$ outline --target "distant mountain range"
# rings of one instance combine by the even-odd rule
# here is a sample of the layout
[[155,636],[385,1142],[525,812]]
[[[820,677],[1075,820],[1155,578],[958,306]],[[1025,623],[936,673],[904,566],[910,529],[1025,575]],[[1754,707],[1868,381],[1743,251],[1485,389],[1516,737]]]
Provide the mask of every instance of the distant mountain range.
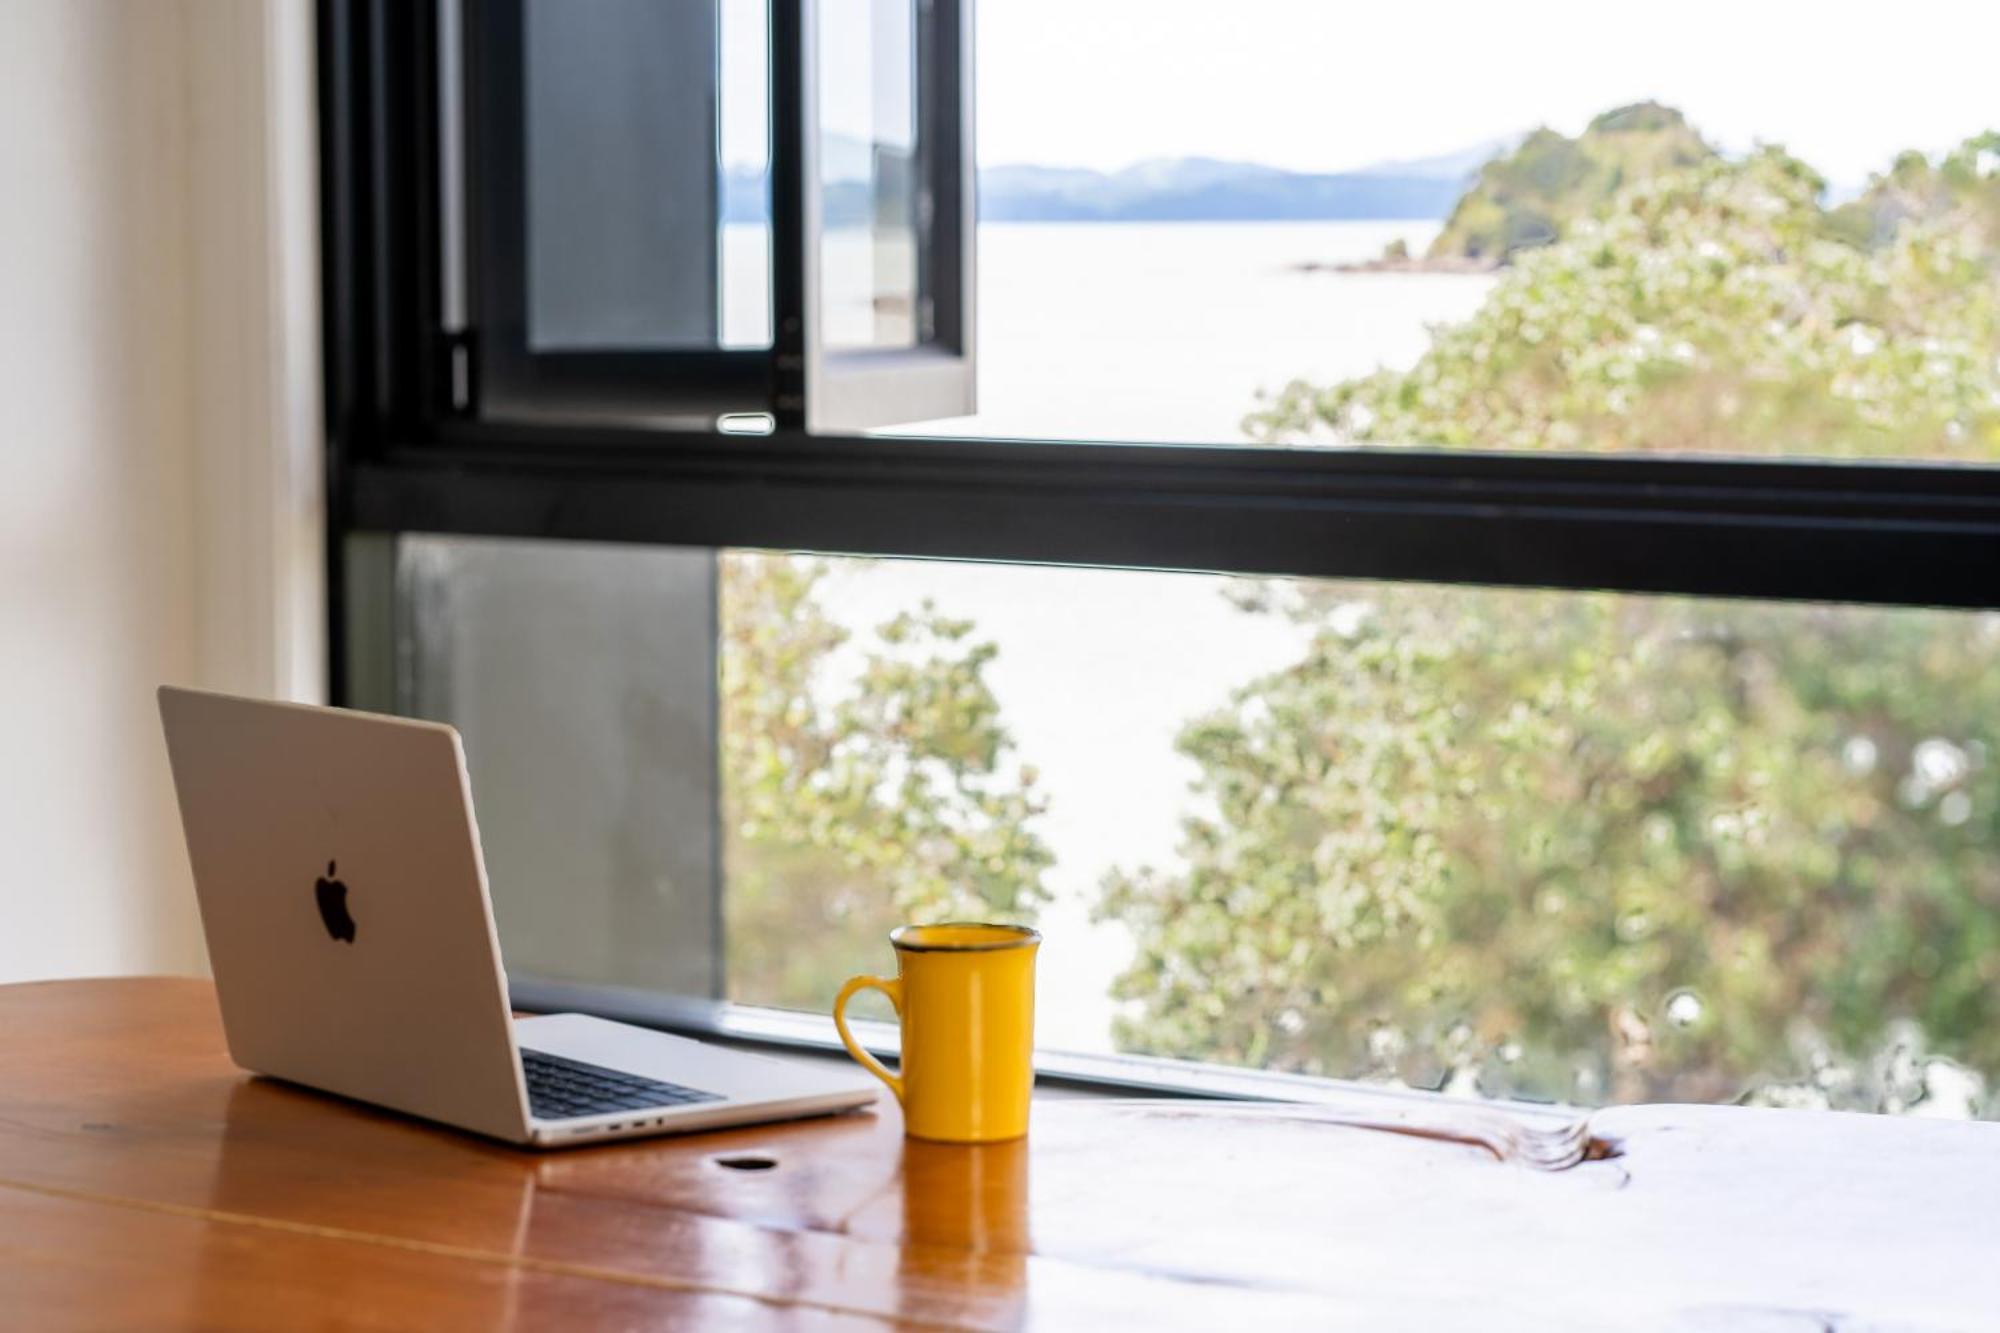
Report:
[[[984,221],[1043,222],[1443,219],[1449,215],[1481,165],[1519,145],[1522,136],[1509,136],[1432,157],[1380,163],[1339,173],[1303,173],[1250,163],[1195,157],[1150,160],[1115,172],[1025,165],[990,166],[980,171],[980,216]],[[758,221],[764,214],[763,178],[732,169],[724,183],[724,217],[730,221]],[[844,197],[859,187],[836,185],[829,200],[829,220],[837,224],[862,220],[866,204]]]
[[1517,140],[1508,138],[1429,158],[1383,163],[1340,173],[1301,173],[1255,164],[1196,157],[1152,160],[1110,173],[1084,169],[1025,166],[994,166],[980,171],[980,213],[985,221],[1143,221],[1441,219],[1450,213],[1470,179],[1487,160],[1510,149]]

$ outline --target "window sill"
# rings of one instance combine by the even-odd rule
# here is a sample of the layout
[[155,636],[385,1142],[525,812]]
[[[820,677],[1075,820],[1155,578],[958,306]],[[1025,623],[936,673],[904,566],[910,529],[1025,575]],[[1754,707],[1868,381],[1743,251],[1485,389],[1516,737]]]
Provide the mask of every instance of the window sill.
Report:
[[[1097,1094],[1354,1106],[1357,1100],[1379,1102],[1382,1106],[1464,1104],[1434,1092],[1143,1055],[1036,1050],[1037,1085]],[[826,1054],[842,1051],[831,1019],[827,1016],[635,989],[510,975],[513,1007],[530,1012],[576,1011],[733,1045]],[[864,1046],[877,1056],[896,1057],[899,1035],[893,1024],[851,1018],[850,1026]],[[1551,1127],[1575,1121],[1577,1108],[1553,1104],[1507,1101],[1478,1104],[1504,1107],[1510,1116],[1532,1121],[1545,1118]]]

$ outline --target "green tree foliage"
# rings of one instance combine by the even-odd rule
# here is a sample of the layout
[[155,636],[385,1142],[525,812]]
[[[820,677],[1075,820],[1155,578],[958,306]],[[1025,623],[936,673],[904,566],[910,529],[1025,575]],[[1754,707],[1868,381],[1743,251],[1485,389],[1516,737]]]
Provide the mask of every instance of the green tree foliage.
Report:
[[[1913,610],[1794,608],[1566,593],[1267,585],[1243,595],[1249,614],[1289,614],[1309,630],[1310,648],[1291,668],[1251,682],[1179,738],[1201,773],[1177,866],[1110,875],[1101,909],[1132,926],[1139,953],[1119,982],[1126,1047],[1296,1069],[1592,1099],[1769,1097],[1889,1109],[1912,1101],[1911,1052],[1925,1048],[2000,1073],[2000,687],[2000,618]],[[1703,160],[1629,182],[1550,245],[1518,257],[1471,320],[1438,330],[1417,365],[1324,388],[1295,383],[1247,423],[1256,439],[1531,449],[2000,459],[2000,139],[1985,135],[1936,163],[1906,157],[1852,206],[1825,211],[1820,180],[1781,151]]]
[[1919,152],[1901,154],[1889,171],[1873,180],[1861,197],[1830,211],[1829,228],[1856,246],[1877,249],[1893,243],[1900,228],[1910,221],[1933,222],[1958,215],[1972,226],[1974,245],[1991,257],[2000,247],[2000,139],[2000,132],[1990,132],[1973,138],[1935,164]]
[[1327,437],[1349,442],[1533,450],[1890,456],[1976,461],[2000,459],[2000,185],[1992,135],[1919,172],[1901,166],[1853,211],[1823,211],[1819,178],[1776,149],[1737,162],[1717,159],[1633,184],[1604,213],[1576,224],[1560,242],[1519,258],[1472,319],[1434,332],[1431,348],[1414,366],[1322,388],[1296,381],[1245,422],[1252,437],[1271,443]]
[[1863,608],[1783,608],[1579,594],[1384,586],[1268,585],[1245,597],[1250,613],[1291,615],[1313,631],[1301,661],[1237,689],[1228,706],[1187,726],[1178,743],[1201,773],[1177,869],[1118,872],[1108,879],[1100,911],[1130,925],[1140,948],[1117,993],[1140,1006],[1117,1030],[1126,1048],[1327,1074],[1371,1073],[1429,1085],[1467,1077],[1486,1090],[1589,1099],[1727,1100],[1769,1075],[1809,1076],[1824,1053],[1846,1062],[1882,1044],[1896,1018],[1915,1019],[1941,1052],[2000,1070],[2000,770],[1988,760],[2000,707],[2000,618]]
[[1599,115],[1576,139],[1543,127],[1532,133],[1513,151],[1484,165],[1428,251],[1430,259],[1505,263],[1521,252],[1552,243],[1572,221],[1597,209],[1630,182],[1711,159],[1715,154],[1677,111],[1648,101]]
[[849,645],[850,634],[830,620],[815,594],[830,573],[826,563],[802,557],[730,554],[721,561],[721,756],[728,893],[724,900],[730,994],[763,1003],[822,1010],[859,959],[882,958],[885,932],[905,920],[1029,920],[1048,894],[1041,880],[1053,857],[1031,825],[1043,807],[1032,769],[1011,763],[1012,744],[984,674],[997,649],[973,637],[971,623],[945,617],[928,604],[878,627],[865,644]]

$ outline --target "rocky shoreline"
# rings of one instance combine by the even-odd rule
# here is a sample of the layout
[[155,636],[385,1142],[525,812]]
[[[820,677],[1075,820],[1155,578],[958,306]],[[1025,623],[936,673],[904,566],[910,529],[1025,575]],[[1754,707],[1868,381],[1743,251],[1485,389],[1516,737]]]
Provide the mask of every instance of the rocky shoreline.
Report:
[[1395,256],[1385,255],[1374,259],[1342,262],[1302,261],[1288,266],[1289,271],[1305,274],[1322,273],[1398,273],[1489,274],[1499,269],[1501,264],[1494,260],[1461,256]]

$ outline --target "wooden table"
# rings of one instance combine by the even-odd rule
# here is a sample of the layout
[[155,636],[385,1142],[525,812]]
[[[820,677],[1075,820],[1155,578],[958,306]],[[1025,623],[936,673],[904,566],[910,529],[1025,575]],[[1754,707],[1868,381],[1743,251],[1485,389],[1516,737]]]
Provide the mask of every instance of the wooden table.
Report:
[[2000,1127],[1708,1108],[1631,1108],[1594,1117],[1598,1139],[1622,1155],[1552,1172],[1509,1163],[1474,1145],[1333,1125],[1311,1107],[1106,1101],[1045,1101],[1026,1143],[959,1149],[904,1141],[896,1111],[536,1156],[241,1074],[228,1063],[206,982],[137,979],[0,986],[0,1327],[165,1328],[1013,1327],[1927,1329],[2000,1327]]

